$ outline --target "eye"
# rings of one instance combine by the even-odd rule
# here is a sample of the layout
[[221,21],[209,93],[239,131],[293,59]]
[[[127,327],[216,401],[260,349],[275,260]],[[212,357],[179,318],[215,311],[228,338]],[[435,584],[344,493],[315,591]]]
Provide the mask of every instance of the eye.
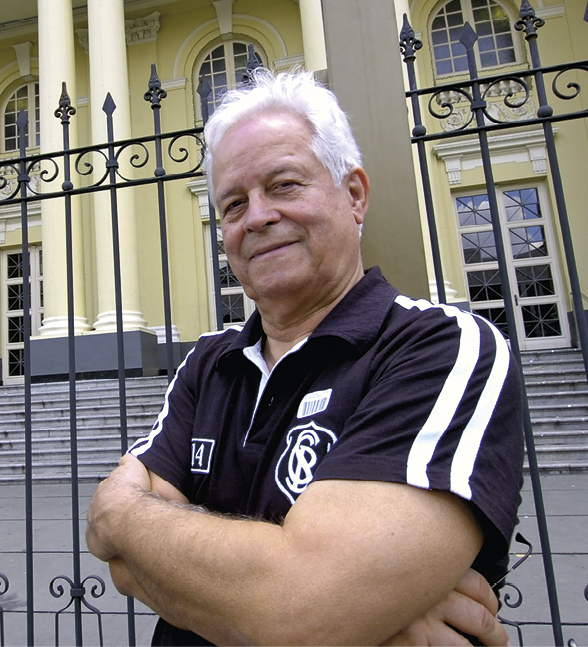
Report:
[[221,216],[224,218],[232,215],[244,204],[244,200],[238,199],[239,200],[234,200],[226,205],[222,210]]

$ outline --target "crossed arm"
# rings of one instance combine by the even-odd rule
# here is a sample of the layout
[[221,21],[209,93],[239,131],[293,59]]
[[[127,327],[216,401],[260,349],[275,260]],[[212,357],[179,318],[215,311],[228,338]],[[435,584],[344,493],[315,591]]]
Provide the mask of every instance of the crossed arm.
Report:
[[121,592],[139,598],[171,624],[198,633],[216,644],[469,644],[447,626],[446,622],[482,638],[489,645],[505,644],[507,636],[491,614],[487,585],[469,568],[481,547],[482,535],[467,504],[451,494],[426,491],[395,483],[348,481],[321,481],[311,484],[292,507],[282,525],[216,516],[185,504],[185,497],[174,487],[146,470],[137,458],[127,455],[110,477],[97,488],[88,516],[88,544],[92,553],[110,563],[113,580]]

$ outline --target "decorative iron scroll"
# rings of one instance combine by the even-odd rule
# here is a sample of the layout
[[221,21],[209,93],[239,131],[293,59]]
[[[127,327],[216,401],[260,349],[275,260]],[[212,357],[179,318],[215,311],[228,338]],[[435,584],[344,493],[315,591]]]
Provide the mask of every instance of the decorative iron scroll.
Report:
[[90,590],[90,594],[94,599],[98,599],[104,595],[106,588],[105,582],[99,576],[91,575],[85,578],[81,583],[80,587],[76,587],[73,581],[67,576],[62,575],[56,577],[50,582],[49,589],[52,597],[59,598],[66,594],[64,586],[61,583],[57,584],[58,580],[62,580],[69,584],[70,590],[70,599],[67,605],[55,613],[55,644],[59,646],[59,622],[61,614],[65,612],[77,599],[89,610],[96,615],[98,624],[99,642],[100,647],[104,644],[103,638],[102,617],[102,613],[85,599],[86,591],[86,583],[92,579],[96,582]]
[[[63,150],[57,153],[40,154],[3,160],[0,169],[0,204],[18,203],[23,199],[30,200],[40,200],[63,195],[63,191],[73,194],[85,193],[112,188],[113,182],[109,170],[115,168],[114,185],[130,186],[156,182],[164,176],[168,180],[201,175],[204,146],[202,126],[164,134],[157,132],[153,135],[118,141],[113,136],[112,119],[116,106],[109,96],[103,108],[110,127],[107,143]],[[69,134],[70,118],[76,114],[64,82],[58,107],[55,111],[55,116],[60,119],[65,133]],[[148,91],[144,95],[155,109],[167,95],[161,84],[153,65]],[[28,127],[28,117],[22,110],[17,119],[18,134],[22,137]],[[59,185],[58,179],[69,176],[70,180]],[[72,168],[76,173],[70,175]]]

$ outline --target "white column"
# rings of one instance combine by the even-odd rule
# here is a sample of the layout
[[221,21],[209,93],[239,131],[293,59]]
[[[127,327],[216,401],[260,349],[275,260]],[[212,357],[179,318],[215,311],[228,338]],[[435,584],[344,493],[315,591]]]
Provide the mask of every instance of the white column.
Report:
[[327,61],[321,0],[299,0],[305,64],[305,68],[310,71],[319,71],[327,68]]
[[[75,107],[76,94],[72,0],[38,0],[39,51],[40,117],[41,151],[45,153],[63,150],[63,132],[61,121],[55,117],[54,112],[58,107],[62,89],[62,82],[66,83],[68,93]],[[62,336],[68,333],[66,265],[65,216],[64,200],[41,201],[44,278],[44,320],[40,332],[41,336]],[[73,263],[74,283],[74,327],[76,334],[90,329],[86,316],[81,212],[79,199],[73,197],[72,202]],[[78,144],[76,118],[71,119],[70,134],[70,147],[75,148]],[[51,184],[41,183],[44,191],[60,191],[63,178],[62,174]]]
[[[103,143],[107,141],[106,116],[102,109],[107,93],[110,92],[116,106],[113,118],[115,140],[131,138],[131,124],[123,0],[88,0],[88,27],[91,101],[90,110],[93,143]],[[134,189],[126,188],[117,192],[121,261],[123,324],[125,330],[144,328],[147,324],[140,310],[138,249]],[[94,196],[94,211],[97,277],[98,315],[93,327],[102,332],[113,332],[116,328],[114,279],[110,198],[107,192],[96,192]],[[132,177],[132,171],[128,166],[120,170],[127,177]]]

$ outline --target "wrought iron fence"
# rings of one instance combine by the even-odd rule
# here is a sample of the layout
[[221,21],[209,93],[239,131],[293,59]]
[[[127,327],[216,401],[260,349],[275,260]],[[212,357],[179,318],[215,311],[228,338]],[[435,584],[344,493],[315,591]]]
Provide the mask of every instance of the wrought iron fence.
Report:
[[[561,173],[555,144],[553,123],[588,117],[587,109],[556,113],[549,101],[548,86],[556,99],[570,101],[579,97],[581,86],[572,80],[562,89],[566,74],[573,71],[588,72],[588,60],[542,67],[537,41],[539,29],[545,24],[528,1],[523,0],[515,29],[523,33],[528,45],[531,65],[529,69],[503,74],[479,76],[474,49],[478,36],[470,24],[465,22],[459,41],[466,50],[468,78],[462,81],[423,88],[417,88],[415,64],[417,51],[423,46],[405,16],[400,36],[400,47],[409,80],[409,90],[405,93],[411,105],[413,121],[412,140],[417,149],[438,294],[440,302],[447,302],[426,143],[475,135],[477,139],[481,156],[504,301],[506,329],[514,355],[522,367],[520,346],[516,328],[513,300],[502,233],[489,141],[492,133],[538,124],[543,130],[572,296],[574,314],[585,370],[588,375],[588,324],[585,316]],[[552,554],[529,407],[525,396],[524,434],[532,484],[555,644],[563,645],[562,623]],[[507,110],[523,108],[530,100],[534,88],[539,106],[534,117],[515,121],[500,117],[500,111],[492,110],[499,96]],[[514,598],[508,592],[503,598],[503,613],[522,604],[522,592],[510,584],[517,594]],[[450,130],[441,129],[440,122],[455,115],[457,101],[461,107],[461,113]],[[519,640],[523,645],[522,626],[533,623],[512,622],[503,617],[503,621],[516,627]],[[428,132],[421,108],[422,103],[427,105],[427,123],[432,123],[433,132]],[[588,602],[588,585],[584,591],[584,597]],[[587,622],[578,622],[578,626],[588,626]],[[588,20],[588,7],[584,19]]]
[[[0,177],[1,205],[19,205],[21,214],[23,258],[28,258],[28,211],[32,202],[63,198],[66,230],[70,436],[72,536],[72,575],[56,575],[48,586],[53,597],[67,599],[67,604],[53,613],[55,620],[55,644],[60,644],[60,620],[65,613],[73,616],[75,643],[83,644],[82,615],[89,614],[96,617],[98,644],[104,644],[103,613],[91,602],[104,596],[106,584],[98,575],[82,576],[81,561],[77,437],[72,224],[72,196],[103,191],[109,192],[112,229],[116,309],[121,442],[121,452],[127,449],[125,363],[122,308],[122,287],[117,192],[125,187],[153,185],[157,187],[167,374],[170,381],[174,373],[166,205],[166,182],[202,176],[201,168],[203,143],[201,127],[166,133],[161,132],[160,109],[166,95],[153,65],[145,98],[153,110],[153,135],[120,141],[114,139],[113,115],[116,107],[109,94],[103,106],[108,132],[106,144],[70,148],[70,120],[75,113],[65,86],[55,116],[61,120],[63,132],[63,151],[49,154],[26,155],[27,116],[23,111],[18,118],[20,156],[3,162]],[[588,117],[587,110],[555,114],[548,101],[545,77],[553,76],[551,90],[558,99],[571,100],[580,94],[580,85],[571,82],[564,92],[557,87],[563,75],[570,70],[588,71],[588,61],[541,68],[536,42],[538,29],[542,24],[527,1],[523,1],[517,28],[525,33],[532,59],[532,68],[507,75],[478,76],[473,50],[477,36],[467,23],[461,40],[468,54],[469,78],[462,82],[417,89],[414,58],[422,45],[405,18],[400,45],[407,68],[410,86],[407,96],[412,107],[414,122],[412,140],[418,151],[439,301],[447,301],[425,143],[437,140],[476,135],[479,142],[499,258],[502,285],[509,285],[500,229],[488,137],[493,132],[526,125],[540,125],[544,131],[572,291],[577,326],[585,365],[588,370],[588,334],[566,209],[564,192],[553,136],[554,122]],[[24,316],[25,484],[26,611],[27,645],[34,645],[35,585],[33,557],[34,549],[30,343],[31,331],[29,318]],[[530,416],[526,405],[525,434],[545,572],[555,645],[563,645],[562,623]],[[531,97],[531,80],[541,103],[536,117],[514,123],[497,119],[488,109],[488,100],[497,84],[506,83],[516,88],[503,98],[506,107],[520,107]],[[453,93],[468,105],[469,115],[452,131],[427,132],[421,113],[421,102],[428,101],[429,120],[447,119],[455,109],[447,97]],[[509,288],[504,290],[508,331],[514,353],[520,357]],[[3,596],[9,591],[10,581],[0,572],[0,647],[5,645]],[[127,600],[128,645],[136,645],[134,602]],[[23,262],[23,311],[28,312],[31,300],[28,264]],[[515,586],[516,596],[503,592],[503,613],[520,605],[522,594]],[[206,119],[208,87],[204,79],[198,91],[203,100],[203,114]],[[522,646],[524,623],[502,618],[515,627]],[[516,569],[532,550],[522,536],[517,538],[525,546],[525,555],[512,566]],[[211,211],[211,240],[214,251],[217,243],[214,215]],[[133,177],[125,176],[124,165],[133,169]],[[222,326],[217,299],[217,323]],[[62,181],[59,190],[53,188],[55,181]],[[577,622],[577,626],[588,626],[588,622]],[[588,585],[583,595],[588,600]],[[250,68],[258,63],[251,59]]]

